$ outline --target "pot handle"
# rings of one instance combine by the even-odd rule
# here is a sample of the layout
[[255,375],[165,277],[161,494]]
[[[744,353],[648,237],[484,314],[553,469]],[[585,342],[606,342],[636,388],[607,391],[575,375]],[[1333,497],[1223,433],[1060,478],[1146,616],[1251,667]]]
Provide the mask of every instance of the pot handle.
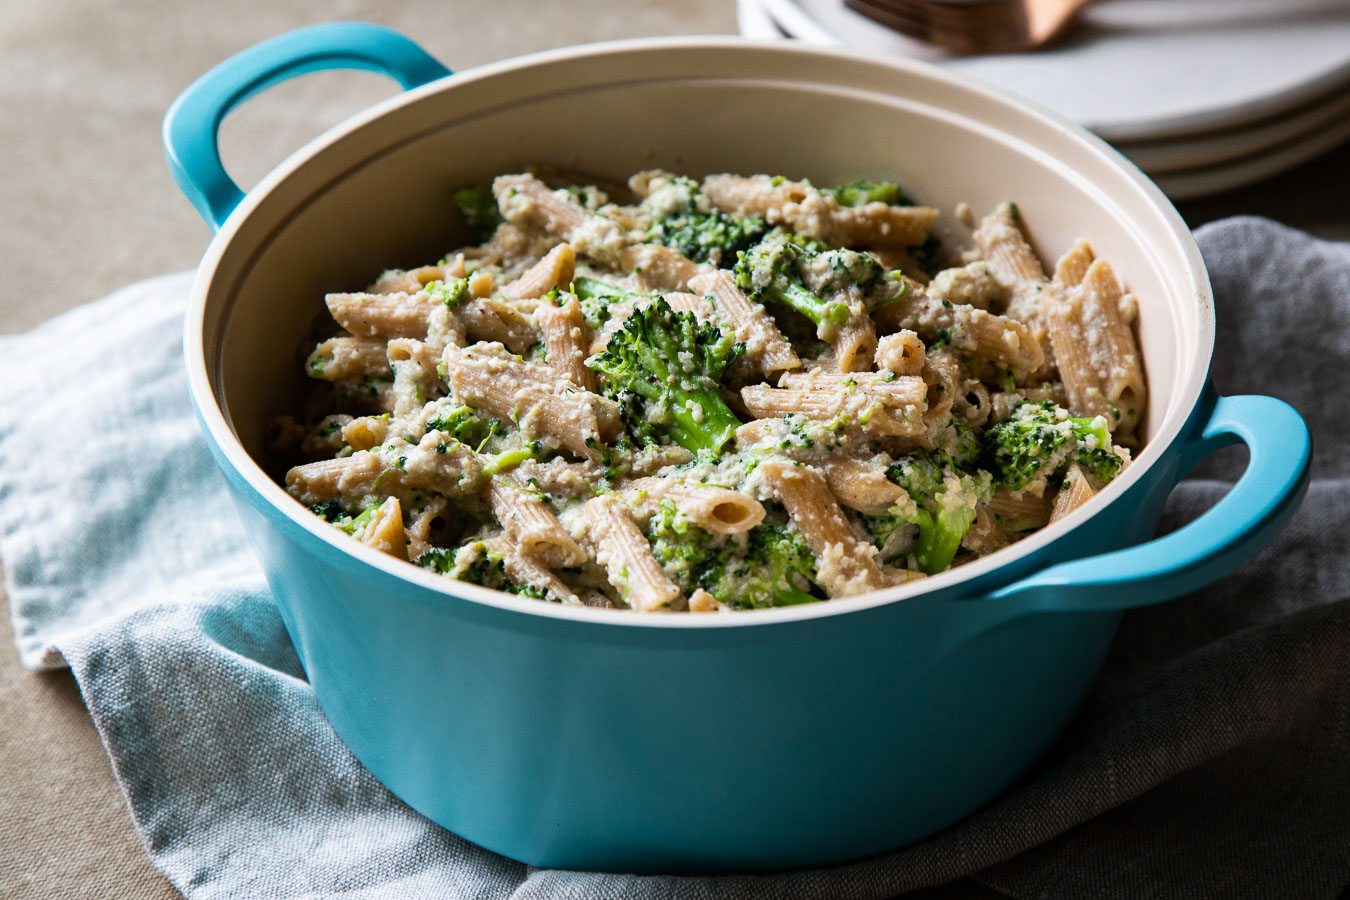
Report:
[[1308,486],[1312,439],[1303,418],[1285,402],[1266,396],[1215,397],[1209,420],[1202,429],[1183,444],[1178,480],[1197,462],[1221,448],[1241,441],[1249,447],[1250,460],[1241,478],[1217,504],[1194,521],[1172,533],[1134,547],[1050,567],[990,594],[990,601],[1011,602],[1026,612],[1061,612],[1117,610],[1154,604],[1191,592],[1232,572],[1272,541],[1298,508]]
[[341,22],[306,27],[275,37],[234,55],[200,77],[177,98],[165,116],[162,131],[168,165],[177,184],[215,233],[243,198],[244,193],[224,170],[218,147],[218,129],[225,116],[241,102],[271,86],[306,73],[332,69],[358,69],[376,71],[394,79],[407,90],[452,74],[411,39],[384,26],[358,22]]

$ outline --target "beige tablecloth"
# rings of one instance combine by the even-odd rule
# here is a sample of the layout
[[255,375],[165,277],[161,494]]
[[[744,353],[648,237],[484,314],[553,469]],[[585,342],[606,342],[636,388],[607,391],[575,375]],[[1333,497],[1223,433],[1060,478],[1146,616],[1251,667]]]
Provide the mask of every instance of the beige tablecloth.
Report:
[[[413,35],[453,69],[551,46],[641,34],[732,32],[736,25],[730,0],[669,0],[618,5],[596,0],[516,0],[508,6],[485,0],[324,0],[303,5],[247,0],[181,3],[134,0],[101,5],[35,0],[6,0],[0,7],[0,279],[0,332],[22,331],[58,312],[145,276],[192,267],[208,243],[207,230],[171,182],[162,161],[158,127],[164,111],[183,87],[217,61],[267,37],[309,23],[349,17],[381,22]],[[8,616],[0,617],[0,890],[0,897],[174,897],[177,893],[154,871],[138,842],[73,679],[68,672],[28,673],[17,662]],[[331,73],[291,82],[252,102],[227,122],[221,137],[226,163],[246,186],[317,132],[396,90],[391,83],[369,73]],[[1237,211],[1262,213],[1326,236],[1350,237],[1350,213],[1344,206],[1350,149],[1344,149],[1268,185],[1183,208],[1193,224]],[[968,883],[927,896],[989,896]]]

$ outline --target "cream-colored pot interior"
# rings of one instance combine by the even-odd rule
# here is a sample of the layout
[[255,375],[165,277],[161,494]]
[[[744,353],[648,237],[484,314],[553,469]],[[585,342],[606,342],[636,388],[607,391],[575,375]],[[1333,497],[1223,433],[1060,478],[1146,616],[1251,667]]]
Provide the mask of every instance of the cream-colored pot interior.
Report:
[[[1169,444],[1200,395],[1212,349],[1213,315],[1202,261],[1185,225],[1156,188],[1104,144],[1063,121],[924,65],[793,46],[749,44],[731,39],[662,39],[576,48],[475,69],[391,99],[301,149],[252,191],[212,244],[201,268],[188,324],[188,368],[199,397],[214,396],[224,415],[205,404],[204,419],[237,469],[285,507],[284,497],[262,472],[264,428],[276,414],[300,410],[307,390],[301,346],[328,292],[360,289],[385,269],[430,263],[464,241],[450,191],[534,164],[552,164],[616,180],[643,168],[663,167],[697,176],[708,172],[775,173],[828,185],[863,177],[897,179],[916,199],[944,210],[939,229],[945,240],[967,240],[952,211],[963,200],[979,215],[1004,199],[1017,201],[1035,247],[1049,266],[1076,238],[1085,236],[1139,298],[1140,335],[1150,388],[1146,427],[1153,449]],[[1065,521],[1002,553],[941,578],[973,574],[1051,541]],[[1139,477],[1156,453],[1146,449],[1137,464],[1095,501],[1104,504]]]

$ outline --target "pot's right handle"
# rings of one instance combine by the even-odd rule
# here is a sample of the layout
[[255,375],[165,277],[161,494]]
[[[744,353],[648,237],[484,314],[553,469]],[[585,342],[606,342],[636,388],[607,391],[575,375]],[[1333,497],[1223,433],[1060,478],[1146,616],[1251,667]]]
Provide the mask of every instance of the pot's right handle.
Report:
[[359,22],[342,22],[305,27],[273,38],[234,55],[200,77],[179,96],[168,111],[162,127],[167,161],[175,181],[215,233],[245,195],[225,171],[218,150],[218,128],[230,110],[256,93],[301,74],[330,69],[361,69],[379,72],[396,80],[407,90],[452,74],[449,70],[409,38],[384,26]]
[[1182,446],[1182,471],[1220,448],[1241,441],[1249,447],[1250,460],[1238,483],[1214,506],[1193,522],[1170,534],[1127,549],[1053,566],[990,594],[992,602],[1010,602],[1027,611],[1063,612],[1116,610],[1153,604],[1186,594],[1230,573],[1274,539],[1296,511],[1307,489],[1312,440],[1305,422],[1289,404],[1267,396],[1215,397],[1211,415],[1205,426]]

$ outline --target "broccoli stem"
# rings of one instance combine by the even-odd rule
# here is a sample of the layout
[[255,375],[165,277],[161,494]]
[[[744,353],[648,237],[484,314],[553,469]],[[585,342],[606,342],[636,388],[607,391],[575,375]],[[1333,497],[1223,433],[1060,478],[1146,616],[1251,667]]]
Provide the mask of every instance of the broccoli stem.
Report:
[[779,301],[807,317],[818,326],[826,324],[840,328],[849,321],[851,314],[847,304],[839,301],[823,301],[804,287],[794,282],[788,282],[779,287],[772,288],[766,292]]
[[815,596],[804,590],[790,586],[784,586],[773,589],[770,593],[771,600],[773,606],[789,606],[820,602],[820,598]]
[[616,301],[636,298],[643,295],[628,291],[616,286],[594,278],[583,277],[574,279],[572,285],[573,291],[579,299],[610,299]]
[[935,515],[923,509],[918,511],[917,522],[919,530],[913,552],[917,564],[920,570],[929,575],[936,574],[947,569],[959,550],[962,539],[974,521],[976,514],[974,507],[953,509],[942,509]]

